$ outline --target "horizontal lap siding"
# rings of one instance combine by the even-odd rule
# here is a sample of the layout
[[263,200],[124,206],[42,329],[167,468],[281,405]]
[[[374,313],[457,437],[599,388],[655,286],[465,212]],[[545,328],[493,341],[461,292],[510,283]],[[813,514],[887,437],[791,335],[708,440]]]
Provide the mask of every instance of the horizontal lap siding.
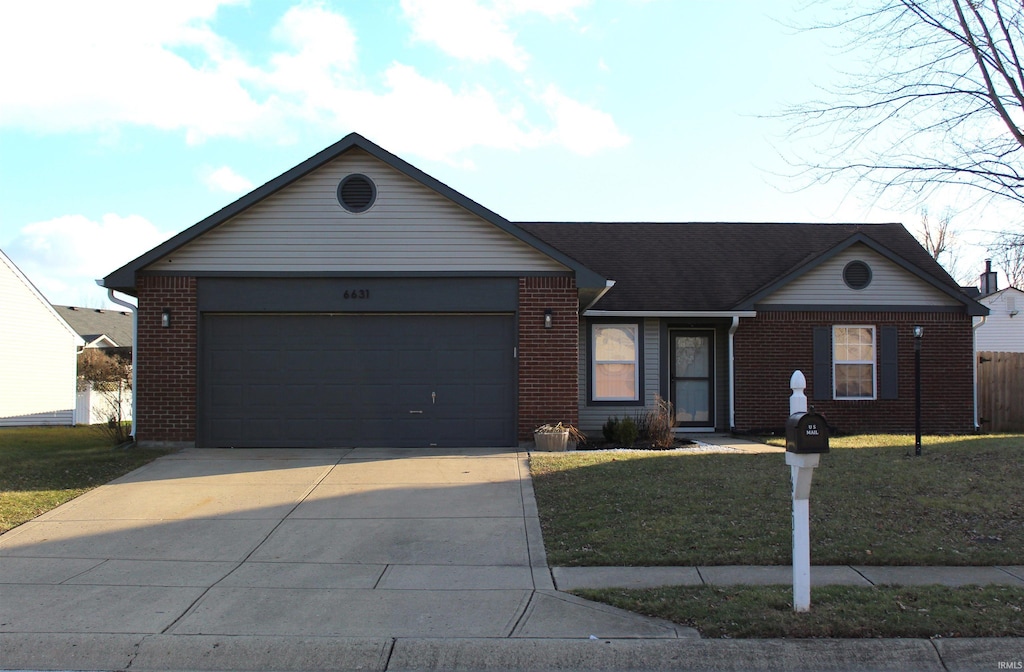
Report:
[[[579,413],[581,430],[598,440],[601,435],[601,427],[610,416],[625,417],[632,417],[642,409],[638,406],[588,405],[588,381],[590,374],[589,349],[590,330],[589,323],[585,320],[580,322],[578,371],[579,383]],[[661,386],[660,345],[660,321],[656,319],[643,319],[643,367],[644,377],[642,390],[645,406],[649,408],[653,407]],[[621,323],[630,323],[630,318],[622,318]]]
[[[306,176],[149,267],[153,271],[196,272],[290,272],[313,271],[390,272],[565,272],[566,268],[502,230],[361,151],[353,150]],[[344,176],[359,172],[371,178],[377,186],[377,199],[372,208],[361,214],[347,213],[336,200],[336,187]]]
[[7,352],[0,361],[0,426],[59,425],[73,425],[76,400],[76,345],[80,340],[4,260],[0,258],[0,305],[3,311],[0,332]]
[[[935,305],[960,306],[959,302],[863,245],[854,245],[763,300],[761,304],[772,305],[856,306],[873,305]],[[866,262],[872,270],[872,280],[866,288],[859,290],[850,289],[843,280],[843,268],[854,259]]]

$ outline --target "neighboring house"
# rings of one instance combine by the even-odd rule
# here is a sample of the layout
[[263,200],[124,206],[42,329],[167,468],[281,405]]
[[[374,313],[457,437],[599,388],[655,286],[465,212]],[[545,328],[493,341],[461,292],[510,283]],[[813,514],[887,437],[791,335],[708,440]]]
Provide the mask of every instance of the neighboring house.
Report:
[[4,353],[0,358],[0,427],[43,425],[74,425],[76,386],[76,352],[82,341],[75,331],[61,318],[42,294],[0,249],[0,341],[4,346]]
[[922,365],[923,426],[926,432],[974,431],[972,318],[988,310],[967,296],[901,225],[512,223],[354,133],[104,278],[104,286],[139,298],[136,437],[141,443],[211,446],[510,446],[529,441],[537,424],[564,420],[596,434],[609,415],[633,415],[660,395],[674,402],[680,427],[688,431],[781,430],[787,419],[790,375],[798,368],[806,373],[810,403],[841,431],[911,431],[914,426],[914,325],[924,326]]
[[986,260],[986,271],[981,277],[979,302],[991,310],[986,318],[977,318],[976,349],[980,352],[1024,352],[1024,291],[1011,287],[998,290],[997,274],[991,270],[991,262]]
[[977,353],[977,378],[979,421],[984,431],[999,432],[1018,432],[1024,430],[1024,316],[1020,313],[1024,306],[1024,292],[1012,287],[999,290],[996,272],[991,270],[991,260],[986,260],[986,267],[980,278],[979,288],[974,290],[979,296],[978,301],[989,309],[989,315],[975,318],[975,340]]
[[[130,359],[133,345],[131,312],[124,311],[67,306],[53,306],[57,312],[83,339],[85,348],[95,348]],[[76,393],[75,424],[91,424],[107,422],[112,416],[125,421],[131,420],[131,390],[123,384],[120,389],[113,388],[97,390],[88,385]]]

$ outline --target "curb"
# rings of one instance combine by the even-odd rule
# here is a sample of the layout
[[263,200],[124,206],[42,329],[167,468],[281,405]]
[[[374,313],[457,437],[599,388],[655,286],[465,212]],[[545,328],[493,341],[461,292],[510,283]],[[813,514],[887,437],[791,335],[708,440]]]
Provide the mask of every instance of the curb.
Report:
[[504,670],[706,670],[756,672],[844,672],[852,670],[942,672],[960,672],[1020,669],[1024,655],[1024,638],[960,639],[771,640],[517,639],[423,639],[233,636],[1,633],[2,669],[39,670],[169,670],[224,671],[270,669],[285,671],[370,670],[401,672],[408,670],[477,670],[493,672]]

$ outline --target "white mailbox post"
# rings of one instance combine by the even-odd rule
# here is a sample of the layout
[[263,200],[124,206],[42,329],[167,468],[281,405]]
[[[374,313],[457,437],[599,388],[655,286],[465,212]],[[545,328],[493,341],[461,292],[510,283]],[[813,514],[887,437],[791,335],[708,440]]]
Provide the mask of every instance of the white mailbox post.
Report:
[[820,464],[820,453],[828,451],[828,428],[822,416],[808,412],[807,399],[803,391],[806,387],[806,380],[801,371],[797,370],[792,375],[790,383],[792,394],[790,398],[790,416],[786,426],[787,438],[786,464],[791,467],[793,510],[793,567],[794,611],[807,612],[810,608],[809,494],[814,469]]

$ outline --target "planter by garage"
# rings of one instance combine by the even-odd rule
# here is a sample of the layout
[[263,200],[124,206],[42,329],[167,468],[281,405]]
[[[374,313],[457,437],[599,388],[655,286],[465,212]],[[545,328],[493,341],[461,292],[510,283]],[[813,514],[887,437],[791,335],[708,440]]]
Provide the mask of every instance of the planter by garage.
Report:
[[558,452],[567,450],[569,441],[569,431],[563,431],[561,432],[535,432],[534,435],[537,449],[541,451],[551,451]]

